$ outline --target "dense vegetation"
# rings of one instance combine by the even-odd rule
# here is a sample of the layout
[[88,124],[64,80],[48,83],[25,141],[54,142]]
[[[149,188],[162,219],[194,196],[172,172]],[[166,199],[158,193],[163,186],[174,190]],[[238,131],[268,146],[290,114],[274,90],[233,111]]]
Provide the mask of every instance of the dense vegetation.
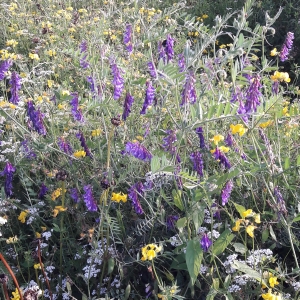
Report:
[[164,299],[297,299],[300,289],[299,271],[300,185],[299,113],[298,56],[299,27],[290,27],[281,20],[284,15],[297,23],[299,9],[291,1],[283,10],[273,1],[235,1],[213,6],[210,1],[179,3],[149,1],[61,1],[3,0],[0,5],[0,21],[2,32],[0,39],[0,179],[2,184],[0,202],[0,280],[3,299]]

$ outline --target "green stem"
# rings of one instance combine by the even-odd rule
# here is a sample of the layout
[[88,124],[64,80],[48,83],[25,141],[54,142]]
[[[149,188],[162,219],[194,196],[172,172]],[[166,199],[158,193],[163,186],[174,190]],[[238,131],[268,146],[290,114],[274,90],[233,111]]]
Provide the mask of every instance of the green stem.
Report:
[[[62,288],[62,279],[63,261],[63,230],[64,214],[62,214],[60,220],[60,285]],[[62,197],[62,206],[64,209],[65,203],[65,181],[61,181]]]

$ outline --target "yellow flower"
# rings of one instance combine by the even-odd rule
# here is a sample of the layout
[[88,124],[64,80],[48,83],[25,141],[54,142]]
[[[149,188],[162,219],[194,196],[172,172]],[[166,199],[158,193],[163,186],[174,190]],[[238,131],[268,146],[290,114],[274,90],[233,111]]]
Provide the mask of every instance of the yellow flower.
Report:
[[277,277],[271,276],[269,279],[269,283],[272,288],[274,288],[274,286],[279,284],[278,280],[277,282]]
[[269,290],[268,293],[262,294],[262,298],[266,300],[282,300],[282,298],[281,294],[277,294],[277,295],[271,293],[271,290]]
[[254,236],[254,229],[256,228],[258,228],[253,225],[250,225],[246,227],[246,232],[247,232],[249,236],[253,238]]
[[55,208],[53,210],[53,217],[56,217],[57,216],[59,212],[63,212],[67,210],[68,209],[61,206],[55,206]]
[[87,13],[87,10],[85,9],[79,9],[78,12],[81,13]]
[[55,190],[54,190],[51,195],[51,199],[54,201],[55,200],[61,195],[62,190],[63,189],[59,188]]
[[7,40],[6,42],[6,46],[10,46],[15,47],[18,43],[16,40],[12,39],[11,40]]
[[18,240],[17,236],[16,235],[13,237],[9,237],[6,241],[7,244],[12,244],[17,242]]
[[209,16],[207,14],[203,14],[202,17],[204,19],[208,18]]
[[39,58],[38,54],[34,53],[29,53],[29,58],[34,59],[32,60],[37,60],[38,62]]
[[289,116],[288,110],[289,111],[288,107],[287,106],[283,108],[282,112],[284,116]]
[[47,80],[47,84],[50,89],[53,85],[54,83],[54,81],[53,80]]
[[69,95],[70,95],[70,92],[68,90],[64,90],[61,92],[62,96]]
[[222,135],[216,135],[210,140],[212,141],[216,144],[214,145],[218,145],[219,142],[224,140],[224,136]]
[[149,244],[142,248],[142,256],[141,260],[145,261],[146,260],[152,260],[156,257],[156,253],[160,252],[161,251],[161,247],[159,247],[154,244]]
[[20,298],[21,300],[20,295],[17,288],[16,287],[15,292],[12,292],[12,296],[14,296],[10,299],[13,300],[20,300]]
[[276,56],[280,53],[278,51],[277,53],[277,48],[274,48],[270,53],[271,56]]
[[234,231],[239,231],[240,229],[240,225],[242,221],[243,220],[238,219],[237,221],[236,219],[236,223],[235,226],[231,229]]
[[36,239],[37,238],[41,238],[41,234],[39,232],[35,232]]
[[91,134],[93,137],[100,136],[101,132],[102,132],[101,129],[96,129],[91,131],[93,132]]
[[238,124],[234,125],[232,124],[231,123],[230,128],[232,132],[232,134],[240,133],[238,134],[241,136],[243,136],[247,130],[243,125],[244,124]]
[[126,201],[127,203],[127,194],[119,193],[112,193],[112,197],[111,200],[118,203],[121,201],[125,203]]
[[22,211],[19,216],[18,219],[21,223],[25,223],[26,219],[26,217],[28,214],[28,210],[24,210],[26,211]]
[[218,47],[221,49],[223,49],[227,47],[225,46],[227,45],[223,44]]
[[255,214],[254,219],[255,217],[254,221],[255,223],[260,224],[261,222],[260,218],[260,214]]
[[85,157],[86,156],[86,152],[84,150],[80,150],[78,151],[73,153],[73,156],[77,158]]
[[286,72],[282,72],[276,71],[273,73],[275,74],[270,76],[271,80],[276,81],[281,81],[281,82],[283,81],[288,83],[289,82],[290,82],[289,74]]
[[51,57],[56,56],[56,51],[54,50],[48,50],[46,53]]
[[46,231],[47,229],[47,227],[43,226],[41,226],[42,231]]
[[242,217],[245,218],[251,215],[252,213],[252,209],[249,209],[243,212],[242,213]]
[[221,146],[220,145],[219,150],[222,151],[223,153],[227,153],[231,150],[230,149],[229,147]]
[[34,269],[38,270],[36,269],[41,269],[41,267],[40,263],[36,263],[38,264],[34,264],[33,268],[34,266]]
[[269,120],[270,121],[267,121],[263,123],[259,124],[260,129],[261,128],[265,128],[273,124],[273,121]]

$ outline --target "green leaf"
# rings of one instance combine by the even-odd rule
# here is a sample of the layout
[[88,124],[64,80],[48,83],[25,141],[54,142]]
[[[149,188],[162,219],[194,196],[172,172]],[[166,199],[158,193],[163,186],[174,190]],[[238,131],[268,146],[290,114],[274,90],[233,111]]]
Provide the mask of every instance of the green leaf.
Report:
[[174,258],[172,263],[170,267],[172,269],[180,270],[184,270],[188,271],[186,263],[185,254],[186,253],[182,253]]
[[225,107],[224,112],[224,114],[225,116],[229,114],[230,112],[231,107],[231,103],[229,102],[228,102]]
[[187,222],[187,218],[185,217],[182,218],[178,220],[177,219],[176,225],[178,229],[180,229],[184,228]]
[[243,217],[242,213],[246,211],[245,207],[236,203],[233,203],[236,209],[239,213],[241,217],[242,219]]
[[233,243],[233,247],[235,248],[235,251],[240,253],[243,254],[247,251],[247,249],[244,244],[240,243]]
[[212,278],[213,284],[212,282],[212,287],[217,290],[219,289],[220,282],[218,278]]
[[300,221],[300,214],[298,214],[292,221],[292,223]]
[[284,168],[285,170],[289,168],[290,166],[290,159],[288,156],[285,160],[284,164]]
[[212,288],[212,290],[211,288],[205,299],[208,300],[213,300],[218,293],[217,291]]
[[187,244],[186,253],[185,257],[187,266],[192,283],[194,285],[196,279],[200,271],[201,262],[203,257],[203,252],[201,248],[200,243],[198,239],[194,239],[196,240],[190,240]]
[[195,228],[195,230],[199,230],[197,229],[202,225],[204,218],[205,215],[204,210],[206,206],[207,205],[197,203],[193,208],[192,218]]
[[224,288],[227,289],[228,289],[229,286],[231,282],[231,275],[230,274],[226,276],[224,283]]
[[219,117],[222,113],[224,109],[224,103],[220,103],[217,108],[216,117]]
[[181,190],[177,190],[173,189],[172,191],[172,195],[173,197],[174,203],[178,209],[179,208],[182,212],[184,210],[184,206],[181,198],[182,191]]
[[233,235],[229,229],[226,229],[219,237],[215,242],[213,245],[213,254],[217,256],[222,253],[224,252],[224,251],[231,242],[235,236],[234,233]]
[[266,242],[268,240],[270,233],[269,235],[269,231],[270,230],[266,229],[262,232],[262,243]]
[[234,260],[231,266],[232,267],[239,270],[240,271],[246,274],[254,279],[255,279],[260,283],[266,286],[268,286],[268,284],[262,279],[262,275],[258,272],[254,270],[250,267],[247,265],[240,262],[236,260]]
[[297,163],[296,161],[297,166],[300,166],[300,154],[297,158]]
[[160,157],[156,156],[153,156],[151,160],[151,172],[154,173],[159,170],[160,166]]
[[113,269],[114,269],[115,263],[114,258],[110,257],[112,258],[109,258],[108,263],[108,269],[107,273],[109,274],[112,273]]
[[127,300],[129,298],[131,289],[131,285],[129,284],[128,284],[125,290],[125,294],[123,300]]
[[219,177],[216,184],[219,186],[222,185],[226,182],[234,177],[237,177],[235,176],[239,175],[240,171],[239,169],[234,169],[234,170]]
[[269,227],[271,237],[276,241],[277,241],[276,235],[275,234],[271,225]]

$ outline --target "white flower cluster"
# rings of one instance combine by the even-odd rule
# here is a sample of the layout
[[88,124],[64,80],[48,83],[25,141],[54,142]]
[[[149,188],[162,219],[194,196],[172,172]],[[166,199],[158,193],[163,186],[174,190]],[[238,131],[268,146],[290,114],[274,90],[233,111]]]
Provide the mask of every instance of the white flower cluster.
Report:
[[251,255],[247,257],[246,263],[251,267],[255,269],[257,267],[264,263],[271,261],[273,258],[273,252],[269,249],[262,249],[258,250],[252,251],[250,253]]
[[238,255],[237,254],[233,254],[228,256],[226,261],[223,264],[225,268],[227,274],[231,274],[236,272],[236,269],[231,267],[231,266],[233,263],[233,261],[237,259]]
[[177,247],[183,244],[183,242],[180,238],[178,234],[177,235],[170,237],[170,242],[172,246]]
[[299,292],[300,290],[300,282],[294,282],[296,283],[292,283],[293,289],[294,287],[295,292]]

